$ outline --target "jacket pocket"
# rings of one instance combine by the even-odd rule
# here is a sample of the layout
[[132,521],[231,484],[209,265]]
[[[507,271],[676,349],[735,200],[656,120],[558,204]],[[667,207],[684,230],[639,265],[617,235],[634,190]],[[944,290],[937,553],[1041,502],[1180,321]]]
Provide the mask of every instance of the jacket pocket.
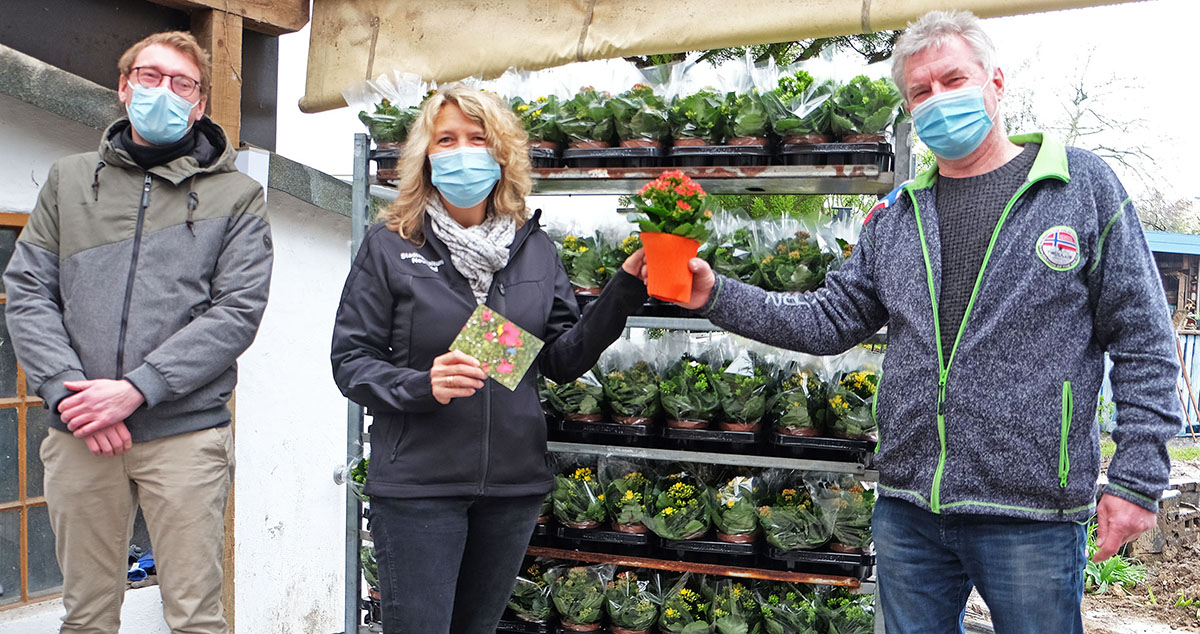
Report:
[[1059,486],[1063,489],[1067,488],[1070,468],[1070,460],[1068,446],[1069,434],[1073,416],[1073,396],[1070,381],[1064,381],[1062,388],[1059,458],[1058,466]]
[[389,425],[396,428],[394,432],[395,438],[392,444],[389,461],[394,463],[398,458],[404,437],[407,430],[408,426],[404,417],[399,417],[392,420]]

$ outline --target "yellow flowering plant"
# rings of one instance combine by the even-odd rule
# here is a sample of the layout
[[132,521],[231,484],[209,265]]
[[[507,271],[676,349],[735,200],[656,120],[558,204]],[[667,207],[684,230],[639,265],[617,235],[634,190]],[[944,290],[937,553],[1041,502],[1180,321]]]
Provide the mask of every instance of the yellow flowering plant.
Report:
[[555,608],[565,626],[585,626],[600,623],[605,610],[605,589],[615,570],[615,565],[594,565],[583,567],[559,567],[551,569],[546,575],[551,587],[551,597]]
[[550,593],[550,586],[545,577],[542,561],[528,561],[518,576],[508,603],[509,608],[516,617],[525,621],[537,623],[546,623],[553,614]]
[[521,121],[527,132],[531,143],[562,143],[567,139],[558,125],[561,104],[556,95],[541,96],[527,101],[520,97],[514,97],[510,102],[513,111]]
[[710,420],[719,413],[720,400],[714,384],[713,373],[708,364],[689,354],[685,354],[680,359],[664,372],[659,385],[660,400],[668,418],[668,425],[672,425],[672,421],[697,422],[705,428]]
[[762,356],[755,352],[743,350],[731,342],[722,349],[727,360],[720,364],[720,370],[712,373],[721,411],[719,422],[720,428],[731,431],[758,431],[767,410],[767,404],[770,397],[770,378]]
[[555,477],[555,486],[552,492],[554,514],[557,519],[568,527],[585,529],[597,527],[606,518],[605,496],[594,467],[568,463]]
[[604,489],[606,507],[615,529],[624,532],[644,533],[648,530],[643,523],[650,486],[650,481],[644,472],[645,466],[617,459],[605,458],[601,465],[601,478]]
[[653,593],[649,579],[640,578],[637,572],[629,570],[619,573],[608,585],[605,593],[606,599],[606,609],[610,624],[615,633],[618,629],[627,632],[647,632],[659,617],[658,597]]
[[828,541],[832,533],[832,517],[814,502],[810,491],[802,476],[797,472],[782,470],[769,470],[762,475],[768,483],[769,499],[756,510],[766,541],[774,547],[784,551],[811,549],[819,547]]
[[700,538],[706,533],[710,525],[710,520],[704,500],[707,488],[702,481],[687,471],[679,471],[657,480],[651,489],[643,522],[650,529],[661,538],[669,540],[683,540]]
[[610,237],[604,232],[598,232],[589,236],[578,236],[571,234],[565,235],[557,245],[559,256],[570,281],[577,294],[597,295],[605,284],[615,275],[628,255],[622,250],[623,243]]
[[717,634],[757,634],[762,631],[762,614],[753,590],[742,581],[733,579],[719,579],[715,585],[710,609],[713,626]]
[[828,416],[829,409],[825,386],[813,365],[819,361],[792,359],[783,364],[778,376],[778,391],[773,395],[769,408],[777,430],[781,434],[804,436],[817,436],[821,434]]
[[783,292],[802,292],[813,291],[823,285],[828,267],[834,260],[834,255],[823,251],[812,233],[791,219],[786,218],[770,225],[763,225],[755,251],[761,286],[767,290]]
[[775,583],[757,589],[756,594],[762,615],[764,631],[770,634],[824,634],[818,605],[810,591],[801,589],[800,584],[786,583]]
[[603,419],[602,411],[603,389],[594,371],[589,371],[578,379],[569,383],[557,384],[546,377],[540,386],[545,400],[552,410],[567,419],[582,422],[597,422]]
[[842,438],[868,440],[875,440],[877,436],[875,417],[872,410],[879,379],[876,372],[868,370],[859,370],[844,373],[833,387],[828,396],[828,401],[832,416],[831,423],[833,434]]
[[659,632],[673,634],[711,634],[713,630],[711,623],[710,602],[704,595],[701,587],[703,579],[686,572],[667,593],[664,598],[658,622]]
[[840,588],[834,590],[819,606],[822,619],[826,622],[828,634],[874,634],[874,609],[873,598],[869,595],[854,595]]
[[832,530],[833,542],[830,547],[840,551],[857,552],[869,549],[872,543],[871,522],[876,497],[874,489],[868,489],[851,475],[844,475],[827,481],[821,494],[827,508],[832,509]]
[[718,539],[730,542],[753,542],[758,529],[757,509],[763,488],[760,479],[752,475],[737,475],[724,480],[709,490],[705,498],[710,518],[718,533]]

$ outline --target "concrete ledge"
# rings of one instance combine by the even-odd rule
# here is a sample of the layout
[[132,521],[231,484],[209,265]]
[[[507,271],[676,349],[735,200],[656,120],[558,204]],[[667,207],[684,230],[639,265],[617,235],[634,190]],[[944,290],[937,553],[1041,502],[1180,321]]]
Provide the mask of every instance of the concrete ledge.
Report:
[[116,90],[102,86],[6,46],[0,45],[0,93],[10,96],[47,111],[101,131],[125,113],[117,98]]
[[277,154],[271,153],[270,158],[268,180],[269,188],[281,191],[322,209],[336,213],[346,217],[350,217],[352,192],[349,184],[330,175]]

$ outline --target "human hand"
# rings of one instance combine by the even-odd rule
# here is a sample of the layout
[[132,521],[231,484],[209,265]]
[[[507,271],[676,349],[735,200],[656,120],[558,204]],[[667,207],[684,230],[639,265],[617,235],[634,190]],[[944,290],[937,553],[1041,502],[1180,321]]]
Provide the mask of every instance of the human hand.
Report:
[[1156,514],[1131,502],[1115,496],[1106,494],[1102,496],[1097,508],[1097,531],[1096,540],[1097,550],[1091,559],[1097,563],[1106,560],[1115,554],[1122,545],[1133,540],[1156,525],[1157,519]]
[[700,309],[707,304],[710,299],[711,293],[715,285],[715,275],[709,264],[701,258],[692,258],[687,265],[693,276],[691,300],[686,303],[677,303],[681,307],[692,310]]
[[431,383],[435,400],[444,405],[454,398],[469,397],[482,387],[487,375],[480,367],[479,361],[460,351],[452,351],[435,358],[430,373]]
[[129,451],[132,447],[131,436],[124,422],[118,421],[117,423],[101,428],[94,433],[83,437],[90,451],[97,456],[117,456]]
[[60,402],[58,407],[63,423],[79,438],[91,435],[103,428],[122,422],[144,402],[144,398],[140,391],[127,380],[96,379],[80,381],[66,381],[63,386],[76,393]]
[[626,258],[622,265],[623,270],[632,275],[638,278],[645,282],[645,255],[644,248],[640,248]]

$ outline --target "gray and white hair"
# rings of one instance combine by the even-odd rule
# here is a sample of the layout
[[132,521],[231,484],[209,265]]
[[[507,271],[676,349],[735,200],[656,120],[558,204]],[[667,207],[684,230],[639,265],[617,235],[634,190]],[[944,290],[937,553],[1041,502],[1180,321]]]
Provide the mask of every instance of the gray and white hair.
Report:
[[947,11],[935,10],[927,13],[914,22],[910,23],[893,48],[892,61],[892,77],[907,102],[907,89],[904,76],[908,58],[917,53],[930,47],[941,47],[954,36],[960,36],[967,42],[984,69],[986,75],[990,77],[997,65],[995,47],[991,39],[982,28],[980,20],[970,11]]

